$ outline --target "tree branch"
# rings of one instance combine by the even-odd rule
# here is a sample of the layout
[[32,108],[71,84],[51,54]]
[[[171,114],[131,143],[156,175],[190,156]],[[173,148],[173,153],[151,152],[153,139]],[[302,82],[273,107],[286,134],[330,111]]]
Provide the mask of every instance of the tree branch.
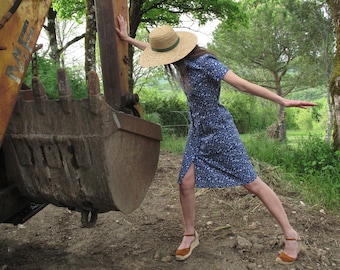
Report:
[[62,48],[58,49],[57,53],[60,54],[65,51],[68,47],[72,45],[78,41],[84,38],[85,37],[85,33],[80,36],[78,36],[66,43]]

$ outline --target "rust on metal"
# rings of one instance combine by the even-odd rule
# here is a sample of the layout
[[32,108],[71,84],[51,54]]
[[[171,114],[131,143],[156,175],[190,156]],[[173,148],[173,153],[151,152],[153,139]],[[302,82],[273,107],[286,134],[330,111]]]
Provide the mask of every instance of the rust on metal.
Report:
[[12,16],[13,14],[9,12],[7,12],[0,20],[0,29],[2,29]]
[[15,0],[15,1],[12,6],[11,5],[8,11],[0,20],[0,28],[1,30],[4,26],[10,19],[16,11],[21,3],[23,1],[21,0]]

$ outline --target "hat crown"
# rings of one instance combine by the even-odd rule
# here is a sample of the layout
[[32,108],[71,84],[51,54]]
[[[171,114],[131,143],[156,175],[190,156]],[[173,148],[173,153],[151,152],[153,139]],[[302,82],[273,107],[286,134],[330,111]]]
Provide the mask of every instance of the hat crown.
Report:
[[178,44],[179,38],[179,37],[172,27],[167,25],[163,25],[155,29],[151,32],[149,36],[149,40],[152,50],[159,51],[168,51],[174,48]]
[[177,62],[178,60],[182,59],[187,55],[194,49],[197,44],[197,36],[192,33],[184,31],[174,31],[172,27],[168,25],[163,25],[153,30],[149,35],[149,43],[141,54],[139,63],[143,67],[152,67],[162,65],[166,65]]

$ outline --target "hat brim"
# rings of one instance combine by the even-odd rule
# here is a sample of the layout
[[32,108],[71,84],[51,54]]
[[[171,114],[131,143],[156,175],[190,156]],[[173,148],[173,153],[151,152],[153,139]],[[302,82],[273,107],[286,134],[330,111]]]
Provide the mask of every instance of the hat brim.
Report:
[[178,45],[173,49],[169,51],[165,52],[158,52],[152,50],[150,44],[147,47],[142,53],[140,57],[139,64],[143,67],[152,67],[169,64],[173,63],[183,58],[191,52],[197,44],[197,36],[193,33],[182,31],[176,31],[176,32],[180,39]]

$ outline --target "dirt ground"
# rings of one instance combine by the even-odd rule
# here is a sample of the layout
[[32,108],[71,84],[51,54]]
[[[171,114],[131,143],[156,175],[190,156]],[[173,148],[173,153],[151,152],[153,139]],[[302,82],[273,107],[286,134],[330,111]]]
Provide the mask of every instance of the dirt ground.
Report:
[[95,228],[82,228],[79,212],[49,205],[24,224],[17,226],[6,224],[0,224],[0,270],[19,269],[32,270],[119,269],[159,269],[210,270],[285,269],[289,270],[328,269],[340,269],[340,213],[329,213],[317,205],[313,206],[304,203],[300,194],[294,191],[277,177],[270,166],[262,166],[258,168],[262,178],[273,187],[282,200],[292,223],[303,237],[303,247],[297,262],[291,266],[282,266],[275,263],[275,258],[283,247],[283,240],[280,230],[271,216],[256,197],[245,192],[243,188],[220,189],[216,190],[197,189],[197,230],[200,235],[200,245],[188,260],[181,262],[175,261],[174,253],[181,240],[183,230],[176,182],[181,160],[180,156],[162,152],[160,158],[159,167],[154,180],[141,206],[131,214],[125,214],[118,212],[110,212],[99,215]]

